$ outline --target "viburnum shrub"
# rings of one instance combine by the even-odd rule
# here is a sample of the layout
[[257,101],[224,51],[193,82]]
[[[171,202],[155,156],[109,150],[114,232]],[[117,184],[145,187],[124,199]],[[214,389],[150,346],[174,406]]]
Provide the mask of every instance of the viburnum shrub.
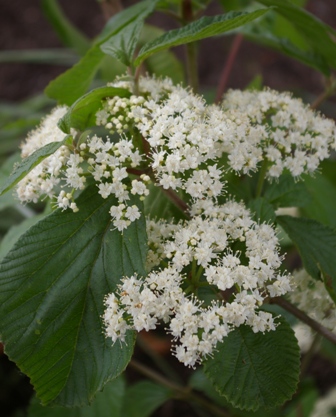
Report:
[[[86,406],[109,380],[118,381],[110,386],[121,394],[113,415],[146,416],[168,399],[184,392],[182,387],[135,360],[131,360],[137,331],[165,330],[171,342],[171,354],[194,372],[190,385],[205,392],[214,401],[197,399],[191,390],[184,398],[188,401],[196,401],[212,415],[237,416],[239,409],[252,411],[279,406],[290,399],[298,389],[300,358],[298,343],[291,326],[295,317],[335,344],[336,234],[332,226],[315,217],[306,182],[313,184],[324,160],[332,161],[336,145],[336,124],[292,94],[266,88],[250,90],[228,90],[216,104],[210,104],[196,91],[195,70],[189,60],[189,86],[157,74],[140,75],[140,64],[155,53],[180,44],[188,44],[188,59],[192,60],[194,41],[241,27],[273,11],[269,7],[194,20],[193,2],[181,1],[184,26],[145,44],[134,54],[145,17],[157,7],[169,7],[154,1],[142,1],[114,16],[91,48],[78,64],[49,85],[46,92],[61,102],[29,135],[21,147],[21,159],[2,188],[2,193],[14,187],[21,204],[49,202],[50,212],[21,236],[2,261],[0,272],[0,333],[9,357],[29,376],[39,399],[45,404],[68,406]],[[163,385],[148,410],[139,414],[124,403],[121,375],[129,362],[134,368]],[[110,55],[129,67],[129,72],[83,95],[91,76],[84,67],[93,53]],[[304,270],[294,273],[284,266],[285,255],[281,248],[282,241],[297,247]],[[283,12],[290,10],[324,28],[315,18],[289,2],[283,2]],[[282,207],[301,207],[305,216],[280,215]],[[223,408],[219,408],[214,388],[226,399]],[[261,1],[265,6],[274,5],[282,10],[279,2]],[[156,385],[149,385],[143,395],[148,397]],[[141,405],[141,396],[135,388],[136,399]]]

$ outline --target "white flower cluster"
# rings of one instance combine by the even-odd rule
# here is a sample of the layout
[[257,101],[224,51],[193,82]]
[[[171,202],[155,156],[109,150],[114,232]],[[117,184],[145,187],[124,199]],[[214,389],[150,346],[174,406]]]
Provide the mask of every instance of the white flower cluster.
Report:
[[[136,275],[122,278],[117,297],[113,292],[106,299],[106,310],[104,316],[107,336],[111,337],[114,343],[119,339],[123,342],[127,329],[134,329],[138,331],[154,329],[159,322],[164,322],[175,342],[174,353],[179,360],[188,366],[193,366],[212,353],[217,343],[223,340],[231,330],[243,324],[251,326],[254,332],[263,332],[276,329],[272,315],[258,309],[267,296],[279,296],[290,290],[289,277],[276,272],[282,260],[278,253],[278,240],[272,227],[266,224],[258,224],[251,219],[249,211],[241,204],[230,202],[220,206],[208,201],[202,207],[193,208],[194,212],[199,211],[191,219],[174,225],[161,220],[160,222],[148,221],[149,251],[149,266],[154,267],[145,279]],[[197,292],[204,286],[212,288],[215,295],[211,302],[205,302]],[[168,267],[160,268],[160,261],[168,262]],[[238,243],[243,251],[234,248]]]
[[233,169],[247,173],[249,168],[256,169],[256,163],[262,160],[268,163],[268,169],[267,173],[269,177],[279,177],[286,168],[294,177],[298,177],[304,173],[311,173],[317,169],[320,162],[330,156],[330,149],[336,149],[336,131],[334,121],[325,118],[298,99],[292,97],[290,93],[280,93],[273,90],[267,89],[263,91],[248,91],[232,90],[227,93],[223,105],[224,110],[238,127],[237,133],[233,134],[228,149],[230,163]]
[[[76,142],[81,132],[72,131],[75,140],[73,146],[63,146],[31,171],[18,185],[18,196],[22,202],[35,202],[44,195],[53,198],[57,206],[63,209],[78,210],[74,200],[75,191],[85,189],[89,175],[93,177],[102,197],[107,198],[113,194],[117,203],[110,208],[114,226],[121,231],[140,216],[138,208],[128,203],[132,194],[144,199],[149,193],[149,182],[154,181],[157,185],[183,194],[189,205],[197,201],[212,199],[216,201],[224,191],[225,182],[223,176],[229,165],[235,171],[246,173],[257,170],[263,160],[268,164],[267,176],[278,177],[286,167],[294,176],[315,170],[321,160],[328,156],[331,147],[335,148],[335,123],[323,118],[289,95],[268,90],[261,92],[230,91],[221,107],[207,105],[202,98],[179,86],[173,86],[169,79],[161,80],[144,76],[139,83],[140,96],[114,97],[105,100],[96,115],[96,125],[107,128],[108,134],[102,137],[95,136]],[[50,142],[62,141],[66,135],[57,127],[57,122],[68,110],[64,107],[58,107],[43,122],[40,128],[31,133],[22,148],[23,158]],[[112,85],[133,90],[132,82],[118,81]]]
[[298,306],[298,308],[304,311],[312,318],[336,334],[336,307],[325,287],[323,282],[314,279],[303,269],[293,274],[292,286],[294,290],[288,294],[290,301]]

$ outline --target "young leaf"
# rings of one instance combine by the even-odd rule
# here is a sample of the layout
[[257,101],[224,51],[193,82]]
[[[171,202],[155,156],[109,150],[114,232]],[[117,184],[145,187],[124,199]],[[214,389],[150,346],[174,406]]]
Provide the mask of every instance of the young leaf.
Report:
[[153,0],[142,3],[147,3],[147,7],[142,7],[142,9],[134,21],[129,23],[117,33],[109,38],[106,42],[102,43],[100,47],[104,53],[112,56],[120,61],[127,66],[131,66],[135,50],[139,40],[140,34],[144,24],[144,19],[154,10],[157,0]]
[[59,76],[48,85],[44,92],[50,97],[56,99],[59,103],[64,104],[71,105],[87,91],[100,66],[105,55],[99,47],[110,38],[116,35],[134,21],[138,16],[146,12],[146,10],[151,10],[152,0],[145,0],[125,9],[111,18],[105,26],[102,32],[98,37],[96,41],[86,54],[75,66]]
[[98,392],[93,402],[90,406],[79,408],[72,408],[66,409],[63,407],[48,407],[40,405],[38,400],[34,398],[28,410],[27,417],[104,417],[122,417],[121,408],[125,393],[125,381],[123,377],[119,376],[107,384],[104,388],[103,392]]
[[310,195],[303,181],[299,182],[295,181],[291,174],[284,174],[280,176],[279,181],[275,181],[268,185],[265,191],[264,197],[268,201],[275,207],[303,207],[308,204],[311,200]]
[[265,14],[269,10],[266,8],[247,13],[249,12],[230,12],[226,14],[209,17],[204,17],[179,29],[171,30],[153,41],[146,44],[142,47],[134,63],[137,66],[148,57],[153,54],[172,47],[192,42],[227,32],[245,24]]
[[296,218],[289,216],[279,216],[277,219],[278,224],[284,229],[299,251],[304,267],[311,276],[316,279],[321,279],[320,274],[322,274],[324,279],[328,278],[328,283],[333,291],[336,292],[336,266],[335,262],[336,246],[336,232],[332,229],[314,220],[303,218]]
[[61,104],[65,104],[69,106],[87,91],[101,64],[104,54],[98,46],[92,46],[80,61],[71,68],[50,82],[44,91],[47,96],[56,100]]
[[61,141],[57,142],[52,142],[35,151],[34,153],[23,159],[21,163],[17,165],[11,174],[5,182],[5,183],[0,186],[0,196],[13,187],[23,178],[35,167],[40,163],[46,158],[51,155],[62,146],[72,143],[72,136],[68,135]]
[[218,345],[213,357],[207,360],[204,365],[205,373],[217,389],[233,406],[242,409],[254,411],[261,407],[270,408],[275,407],[290,399],[295,392],[299,378],[300,364],[300,353],[294,333],[284,319],[280,319],[276,330],[264,333],[254,333],[249,326],[241,326],[230,333],[224,341]]
[[[29,229],[19,240],[0,265],[0,334],[8,355],[30,379],[43,405],[51,403],[67,406],[83,406],[90,403],[98,390],[102,389],[105,383],[119,375],[125,368],[133,352],[134,334],[128,333],[125,344],[114,343],[105,338],[101,315],[104,309],[103,301],[106,294],[115,290],[122,276],[135,274],[145,275],[146,237],[144,218],[132,223],[123,234],[111,227],[110,206],[118,203],[113,196],[103,200],[94,185],[84,191],[77,200],[78,212],[57,210]],[[138,203],[135,197],[131,204]]]
[[65,133],[70,133],[70,129],[73,128],[83,131],[87,128],[95,125],[95,117],[96,113],[102,104],[102,98],[118,96],[121,97],[128,97],[132,94],[128,90],[112,87],[101,87],[91,91],[80,98],[75,102],[61,119],[58,124],[59,128]]
[[150,417],[154,411],[169,399],[172,397],[172,392],[167,388],[149,381],[142,381],[130,387],[126,391],[125,399],[122,410],[122,415],[129,417]]

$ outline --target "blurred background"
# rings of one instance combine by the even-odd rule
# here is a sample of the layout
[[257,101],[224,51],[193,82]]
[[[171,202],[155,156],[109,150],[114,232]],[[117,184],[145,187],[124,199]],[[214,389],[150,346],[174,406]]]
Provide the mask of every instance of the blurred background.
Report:
[[[0,165],[0,181],[9,174],[19,145],[29,130],[35,127],[43,116],[57,103],[42,93],[48,83],[79,60],[79,52],[68,47],[60,30],[55,32],[55,23],[50,9],[42,6],[49,2],[41,2],[34,0],[0,0]],[[281,91],[290,90],[308,102],[313,102],[325,87],[325,78],[317,71],[297,61],[271,49],[243,38],[225,84],[225,88],[244,88],[251,83],[268,86]],[[211,101],[214,97],[232,46],[237,35],[228,35],[200,42],[198,59],[201,90]],[[28,381],[7,358],[0,344],[0,417],[25,416],[24,410],[33,393]],[[106,11],[97,0],[82,0],[77,2],[64,0],[59,0],[56,14],[60,10],[72,24],[83,33],[83,43],[98,35],[106,21]],[[10,196],[0,200],[0,237],[8,240],[16,238],[6,233],[12,226],[17,227],[23,220],[27,221],[36,213],[30,213],[29,207],[20,208]],[[321,392],[327,392],[329,387],[336,384],[336,365],[327,358],[320,356],[310,364],[309,373],[316,381]],[[336,30],[336,0],[310,0],[306,2],[306,9]],[[149,22],[163,29],[171,29],[177,27],[175,21],[168,16],[158,13],[150,18]],[[336,101],[332,95],[320,108],[328,117],[336,118]],[[205,14],[213,15],[224,12],[218,2],[210,2]],[[120,1],[121,5],[125,7],[135,3],[134,1]],[[176,55],[183,60],[183,49],[177,48]],[[0,260],[4,255],[4,250],[0,246]]]

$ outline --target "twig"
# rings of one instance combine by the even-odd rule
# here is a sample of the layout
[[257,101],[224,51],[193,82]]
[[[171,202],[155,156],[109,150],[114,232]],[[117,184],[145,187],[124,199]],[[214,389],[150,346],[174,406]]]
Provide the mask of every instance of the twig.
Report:
[[188,401],[197,403],[214,414],[219,417],[233,417],[231,413],[228,413],[215,405],[211,402],[203,398],[199,395],[192,391],[192,387],[182,386],[174,383],[164,377],[160,374],[137,361],[133,359],[129,364],[131,367],[143,375],[175,392],[177,394],[176,398]]
[[243,35],[241,34],[237,34],[234,39],[232,45],[231,49],[223,70],[219,83],[215,100],[215,103],[219,103],[221,101],[222,97],[227,85],[228,80],[232,70],[233,65],[238,53],[240,47],[243,40]]
[[176,193],[171,189],[167,189],[161,188],[163,191],[175,205],[187,215],[188,215],[189,208],[187,204],[179,197],[177,193]]
[[275,297],[270,299],[271,303],[276,304],[280,306],[292,314],[303,322],[308,325],[317,332],[324,337],[336,345],[336,335],[330,331],[322,325],[310,317],[305,313],[292,304],[284,298],[280,297]]
[[[185,45],[186,49],[186,65],[188,82],[189,86],[193,89],[194,93],[198,93],[199,84],[197,66],[197,58],[196,43],[192,42]],[[188,24],[194,20],[192,5],[192,0],[183,0],[182,5],[182,19],[184,24]]]
[[327,80],[327,85],[325,89],[315,100],[310,106],[312,109],[316,109],[330,96],[335,92],[336,86],[336,81],[331,78]]

